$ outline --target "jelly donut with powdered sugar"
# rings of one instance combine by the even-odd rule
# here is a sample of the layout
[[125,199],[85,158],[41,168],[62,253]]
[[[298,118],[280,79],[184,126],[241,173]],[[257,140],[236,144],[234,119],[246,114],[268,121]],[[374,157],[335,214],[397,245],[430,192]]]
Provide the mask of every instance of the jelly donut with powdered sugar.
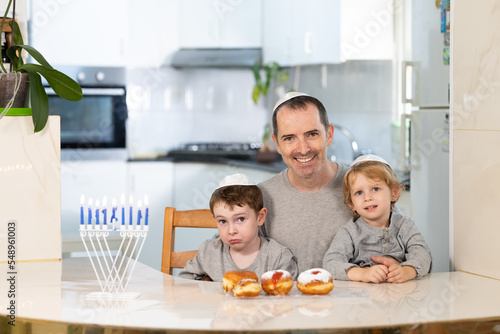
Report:
[[323,269],[319,268],[314,268],[305,271],[301,273],[298,277],[297,282],[297,286],[298,290],[305,294],[328,294],[334,287],[332,275],[327,271]]
[[261,277],[261,284],[262,288],[267,294],[274,295],[283,295],[289,293],[293,286],[293,279],[291,275],[288,271],[282,270],[274,270],[264,273]]

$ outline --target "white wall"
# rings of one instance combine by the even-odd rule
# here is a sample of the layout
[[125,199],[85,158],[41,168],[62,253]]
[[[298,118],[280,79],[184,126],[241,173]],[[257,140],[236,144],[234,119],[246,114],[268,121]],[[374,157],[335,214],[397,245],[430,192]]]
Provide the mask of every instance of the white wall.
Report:
[[500,279],[500,225],[498,221],[498,209],[500,198],[500,156],[498,152],[500,141],[500,34],[500,2],[494,0],[474,1],[455,0],[452,4],[452,44],[451,48],[452,62],[452,159],[452,197],[453,245],[454,252],[453,261],[455,269]]

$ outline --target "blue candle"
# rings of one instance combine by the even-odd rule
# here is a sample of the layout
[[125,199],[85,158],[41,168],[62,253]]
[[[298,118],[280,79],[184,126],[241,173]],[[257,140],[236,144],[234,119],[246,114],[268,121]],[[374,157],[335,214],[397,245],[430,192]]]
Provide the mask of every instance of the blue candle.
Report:
[[113,198],[112,203],[112,215],[110,221],[110,223],[114,223],[112,222],[117,221],[116,214],[117,207],[116,200],[117,199]]
[[104,196],[103,201],[103,207],[102,211],[103,215],[103,225],[107,225],[107,198],[108,197]]
[[125,225],[125,195],[123,194],[122,193],[121,198],[122,211],[121,216],[122,216],[121,219],[121,225]]
[[93,199],[89,198],[88,203],[88,225],[91,225],[92,223],[92,200]]
[[84,225],[84,211],[83,207],[84,203],[84,195],[81,195],[81,199],[80,204],[81,204],[80,213],[80,225]]
[[129,213],[129,225],[132,225],[133,217],[132,218],[133,214],[133,199],[132,194],[129,198],[129,206],[130,204]]
[[149,207],[149,203],[148,198],[149,197],[145,196],[144,201],[146,209],[145,212],[145,226],[148,226]]
[[140,225],[140,223],[142,216],[142,212],[141,208],[142,206],[142,202],[140,199],[138,202],[138,208],[137,221],[137,225]]
[[96,225],[99,225],[99,205],[100,203],[98,199],[96,202],[96,210],[95,215],[96,221]]

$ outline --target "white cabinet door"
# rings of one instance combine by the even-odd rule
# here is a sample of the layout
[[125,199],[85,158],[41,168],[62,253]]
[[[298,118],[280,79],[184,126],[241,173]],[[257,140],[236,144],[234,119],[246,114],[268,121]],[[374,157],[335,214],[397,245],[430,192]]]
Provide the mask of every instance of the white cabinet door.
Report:
[[134,67],[159,67],[170,63],[170,57],[178,48],[178,29],[179,24],[178,9],[178,4],[179,0],[160,1],[156,0],[128,0],[128,14],[129,20],[126,39],[126,61],[129,66]]
[[[173,163],[169,162],[128,162],[127,190],[128,195],[132,195],[135,203],[139,200],[144,201],[144,196],[147,196],[149,201],[149,230],[148,235],[138,261],[158,270],[161,270],[161,261],[163,238],[164,208],[173,205]],[[143,209],[145,207],[143,202]]]
[[263,43],[263,59],[264,63],[275,61],[284,66],[331,63],[341,62],[340,52],[341,0],[314,0],[306,2],[298,0],[273,0],[264,2]]
[[393,22],[394,10],[401,10],[401,5],[393,9],[393,0],[342,0],[341,19],[341,46],[342,60],[389,60],[393,58],[394,54],[394,35]]
[[42,53],[49,63],[56,65],[118,66],[124,66],[126,60],[125,55],[127,27],[129,22],[128,18],[127,1],[115,0],[108,0],[104,1],[96,0],[50,1],[32,0],[31,5],[31,27],[30,44]]
[[250,48],[261,47],[261,16],[262,4],[261,0],[242,1],[220,0],[184,0],[179,2],[179,44],[181,48],[241,48],[248,47]]
[[86,161],[77,160],[73,161],[61,161],[61,231],[63,239],[79,237],[80,209],[80,201],[81,195],[85,196],[84,208],[88,208],[88,199],[92,198],[94,206],[98,199],[101,203],[106,195],[108,206],[111,209],[112,199],[116,198],[119,204],[120,195],[126,193],[126,161]]

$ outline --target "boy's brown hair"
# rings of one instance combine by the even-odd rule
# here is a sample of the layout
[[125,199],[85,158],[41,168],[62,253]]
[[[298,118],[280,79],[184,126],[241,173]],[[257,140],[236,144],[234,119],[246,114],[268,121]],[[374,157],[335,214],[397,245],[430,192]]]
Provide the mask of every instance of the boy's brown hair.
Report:
[[221,203],[228,206],[232,210],[236,206],[243,206],[246,204],[258,214],[263,207],[263,197],[262,192],[258,186],[254,185],[230,185],[232,186],[227,186],[216,189],[212,195],[209,204],[212,215],[214,214],[213,210],[215,205]]
[[[353,205],[350,190],[350,179],[360,173],[370,179],[379,180],[385,182],[392,191],[395,189],[403,189],[405,186],[398,182],[397,177],[389,165],[378,161],[365,161],[357,163],[349,168],[344,177],[343,183],[344,203],[350,207]],[[353,211],[353,215],[355,219],[360,217],[356,211]],[[394,204],[397,200],[392,202],[391,203],[391,211],[394,211]]]

